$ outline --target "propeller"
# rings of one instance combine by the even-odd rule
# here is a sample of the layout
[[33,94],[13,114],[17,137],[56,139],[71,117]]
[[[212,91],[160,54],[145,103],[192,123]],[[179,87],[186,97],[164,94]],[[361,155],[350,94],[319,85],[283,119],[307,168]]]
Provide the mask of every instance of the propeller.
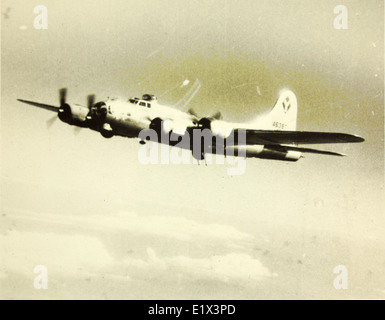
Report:
[[[88,120],[92,119],[92,107],[93,107],[95,103],[95,98],[97,97],[93,94],[87,96],[87,107],[89,110],[89,114],[88,112],[87,118]],[[78,136],[81,131],[82,128],[80,127],[75,127],[74,130],[74,135],[77,136]]]
[[95,103],[95,95],[93,94],[87,96],[87,106],[89,110],[89,112],[86,118],[87,118],[88,121],[91,121],[93,118],[93,110],[92,110]]
[[95,103],[95,95],[93,94],[89,95],[87,97],[87,105],[89,110],[91,110],[92,106],[93,107]]
[[211,117],[212,118],[216,120],[222,120],[223,118],[222,114],[220,113],[222,112],[218,112]]
[[58,116],[56,115],[47,121],[46,122],[47,128],[50,129],[56,121],[58,118]]
[[78,136],[82,129],[81,127],[74,127],[74,135],[77,136]]
[[58,114],[59,118],[63,121],[68,117],[68,113],[70,112],[69,107],[66,103],[67,95],[67,88],[63,88],[59,90],[59,100],[60,106]]
[[191,108],[186,112],[189,114],[195,117],[199,117],[198,116],[195,111]]
[[[201,123],[201,120],[205,119],[209,119],[210,121],[213,120],[222,120],[223,118],[222,113],[220,112],[218,112],[213,115],[209,117],[200,119],[199,123],[200,121]],[[195,118],[199,118],[196,112],[195,112],[192,108],[188,110],[187,113],[195,117]]]
[[65,103],[66,105],[67,91],[68,91],[67,88],[63,88],[59,90],[59,97],[60,103],[60,107],[64,107]]
[[[59,114],[64,113],[64,108],[66,104],[67,92],[68,91],[67,88],[63,88],[59,90],[59,104],[60,102]],[[55,115],[53,118],[49,119],[46,123],[48,129],[50,129],[56,121],[58,117],[58,115]]]

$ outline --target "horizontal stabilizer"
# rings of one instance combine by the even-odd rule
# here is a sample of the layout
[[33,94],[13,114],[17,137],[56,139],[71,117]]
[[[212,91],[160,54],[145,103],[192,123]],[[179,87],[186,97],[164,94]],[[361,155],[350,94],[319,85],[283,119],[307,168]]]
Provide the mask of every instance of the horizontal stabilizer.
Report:
[[19,99],[18,100],[18,101],[35,106],[41,108],[51,111],[58,112],[59,109],[60,108],[55,106],[43,104],[35,102]]
[[270,149],[273,149],[277,151],[295,151],[303,153],[309,153],[326,155],[339,156],[340,156],[342,157],[347,155],[339,153],[328,151],[320,150],[308,148],[304,148],[292,146],[268,145],[266,147]]

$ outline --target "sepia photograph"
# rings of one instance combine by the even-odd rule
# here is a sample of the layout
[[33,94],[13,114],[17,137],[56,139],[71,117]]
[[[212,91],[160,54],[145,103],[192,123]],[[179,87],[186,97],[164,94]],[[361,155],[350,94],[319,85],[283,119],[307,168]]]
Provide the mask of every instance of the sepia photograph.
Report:
[[[143,314],[181,317],[189,315],[240,315],[242,307],[235,302],[242,300],[385,300],[384,104],[384,0],[330,0],[188,0],[81,0],[1,0],[0,215],[0,300],[130,300],[153,301]],[[172,301],[202,301],[185,308]],[[228,301],[220,305],[204,305],[205,300]]]

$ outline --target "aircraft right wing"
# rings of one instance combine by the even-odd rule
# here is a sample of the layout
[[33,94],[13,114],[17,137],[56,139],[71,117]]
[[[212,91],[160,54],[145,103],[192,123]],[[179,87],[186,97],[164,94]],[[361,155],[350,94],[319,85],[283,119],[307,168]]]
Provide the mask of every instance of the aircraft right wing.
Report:
[[366,141],[361,137],[354,135],[342,133],[318,132],[296,131],[286,131],[264,130],[237,129],[233,131],[236,139],[240,130],[246,130],[246,144],[280,145],[283,144],[321,144],[344,143],[356,143]]

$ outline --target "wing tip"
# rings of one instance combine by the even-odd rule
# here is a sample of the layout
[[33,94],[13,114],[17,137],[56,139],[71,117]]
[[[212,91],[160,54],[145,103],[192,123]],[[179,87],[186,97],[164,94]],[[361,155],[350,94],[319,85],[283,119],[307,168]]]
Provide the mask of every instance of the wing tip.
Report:
[[337,134],[339,135],[340,142],[345,143],[360,143],[365,141],[366,140],[362,137],[358,135],[342,133]]
[[35,102],[27,100],[22,99],[18,99],[16,100],[23,103],[30,104],[35,103]]
[[355,142],[360,142],[358,143],[362,142],[365,142],[365,139],[363,137],[356,135],[354,135],[354,136],[356,140]]
[[339,134],[340,136],[341,142],[346,143],[360,143],[365,141],[366,140],[362,137],[358,135],[350,134]]
[[29,104],[30,104],[30,101],[22,99],[17,99],[17,101],[22,103]]

